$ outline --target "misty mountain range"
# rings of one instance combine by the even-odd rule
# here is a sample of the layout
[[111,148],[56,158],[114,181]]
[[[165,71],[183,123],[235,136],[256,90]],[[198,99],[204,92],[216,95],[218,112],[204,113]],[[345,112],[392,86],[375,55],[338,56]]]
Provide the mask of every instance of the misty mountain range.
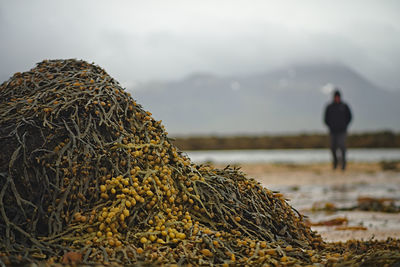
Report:
[[235,134],[269,134],[311,132],[320,132],[326,130],[322,120],[324,107],[332,98],[332,91],[335,86],[341,87],[342,99],[350,106],[354,118],[349,130],[354,132],[384,130],[400,131],[400,91],[391,91],[380,88],[372,83],[352,69],[340,64],[315,64],[313,65],[301,65],[260,74],[223,77],[205,73],[196,73],[178,81],[152,82],[141,84],[133,88],[128,88],[134,98],[147,110],[151,111],[155,119],[162,120],[168,132],[174,135]]

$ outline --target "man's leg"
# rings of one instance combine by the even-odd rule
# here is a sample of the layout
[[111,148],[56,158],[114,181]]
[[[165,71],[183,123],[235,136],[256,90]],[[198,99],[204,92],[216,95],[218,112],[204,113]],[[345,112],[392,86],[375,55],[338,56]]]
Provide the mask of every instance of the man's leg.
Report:
[[336,169],[338,161],[336,151],[337,153],[337,134],[333,133],[331,133],[330,136],[330,148],[332,153],[333,161],[333,169]]
[[346,166],[346,139],[347,135],[345,131],[344,133],[342,133],[338,134],[337,143],[338,146],[341,152],[342,166],[342,170],[345,170]]

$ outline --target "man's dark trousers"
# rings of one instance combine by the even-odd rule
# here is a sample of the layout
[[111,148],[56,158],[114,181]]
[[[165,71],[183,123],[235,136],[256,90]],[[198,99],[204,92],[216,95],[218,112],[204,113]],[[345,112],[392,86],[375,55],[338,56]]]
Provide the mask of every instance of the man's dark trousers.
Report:
[[330,138],[331,150],[333,158],[333,168],[336,169],[338,164],[338,161],[337,150],[340,150],[340,157],[342,166],[342,170],[345,170],[346,166],[346,140],[347,134],[346,132],[334,133],[330,132]]

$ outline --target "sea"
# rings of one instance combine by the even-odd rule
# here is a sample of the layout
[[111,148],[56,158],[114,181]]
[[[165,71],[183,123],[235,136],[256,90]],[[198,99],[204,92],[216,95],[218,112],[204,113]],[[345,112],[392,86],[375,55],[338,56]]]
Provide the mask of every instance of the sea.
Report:
[[[275,149],[271,150],[212,150],[190,151],[185,151],[191,160],[197,163],[201,163],[208,162],[225,164],[244,163],[285,163],[298,164],[321,163],[330,162],[332,157],[329,149]],[[350,162],[370,162],[393,161],[400,161],[400,149],[390,149],[386,148],[374,149],[365,149],[347,149],[347,160]]]

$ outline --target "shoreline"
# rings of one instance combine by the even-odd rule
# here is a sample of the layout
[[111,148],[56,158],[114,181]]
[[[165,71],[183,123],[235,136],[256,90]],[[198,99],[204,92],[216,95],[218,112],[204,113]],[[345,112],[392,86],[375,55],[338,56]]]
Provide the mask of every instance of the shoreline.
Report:
[[[295,164],[255,163],[234,164],[249,178],[253,178],[269,189],[281,192],[292,206],[314,223],[336,218],[347,218],[349,229],[341,229],[337,226],[312,226],[322,237],[324,241],[333,242],[355,239],[360,240],[386,240],[387,238],[400,236],[400,213],[393,213],[370,211],[312,211],[312,207],[319,204],[329,203],[339,207],[357,204],[357,197],[391,197],[395,199],[397,205],[400,205],[400,170],[383,170],[381,163],[377,162],[359,163],[349,162],[346,171],[332,170],[330,163]],[[222,168],[227,165],[216,163],[215,167]]]

